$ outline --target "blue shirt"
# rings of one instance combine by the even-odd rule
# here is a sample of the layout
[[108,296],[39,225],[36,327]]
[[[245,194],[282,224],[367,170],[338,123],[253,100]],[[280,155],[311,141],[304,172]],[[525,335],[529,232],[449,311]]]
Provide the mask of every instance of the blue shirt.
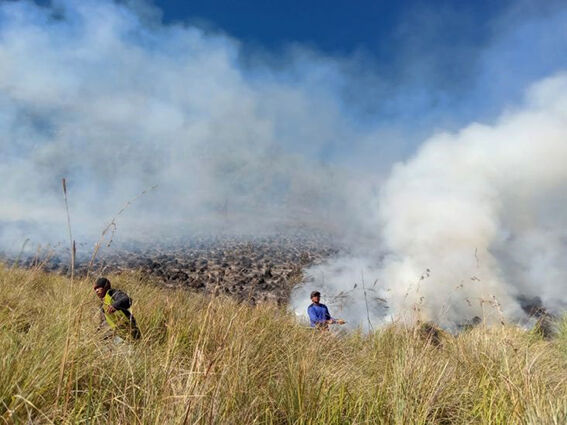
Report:
[[312,304],[308,307],[307,311],[310,319],[310,323],[311,327],[315,327],[319,323],[323,323],[328,320],[335,320],[331,316],[326,305],[319,303],[318,305]]

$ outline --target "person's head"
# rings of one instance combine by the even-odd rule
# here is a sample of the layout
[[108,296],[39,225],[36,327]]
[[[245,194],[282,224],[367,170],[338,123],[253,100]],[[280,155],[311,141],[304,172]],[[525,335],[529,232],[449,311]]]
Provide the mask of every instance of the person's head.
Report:
[[320,292],[318,291],[312,291],[310,297],[312,302],[316,304],[318,304],[320,301]]
[[93,287],[93,288],[95,292],[100,299],[104,298],[107,292],[111,287],[111,283],[110,282],[107,278],[103,277],[97,279]]

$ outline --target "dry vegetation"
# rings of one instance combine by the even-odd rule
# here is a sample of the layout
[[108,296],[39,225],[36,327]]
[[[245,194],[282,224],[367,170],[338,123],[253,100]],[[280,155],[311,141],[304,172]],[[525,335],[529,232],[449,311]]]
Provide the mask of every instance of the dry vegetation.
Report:
[[555,340],[545,341],[535,333],[512,327],[477,328],[454,337],[443,334],[440,345],[433,344],[419,331],[394,325],[367,336],[357,333],[341,336],[308,330],[282,308],[268,305],[250,307],[226,298],[211,298],[158,287],[143,281],[138,275],[113,276],[115,286],[127,290],[135,300],[134,311],[145,337],[138,343],[117,345],[100,340],[92,320],[97,304],[89,283],[33,270],[0,268],[2,299],[0,306],[0,423],[115,424],[266,424],[362,424],[367,423],[408,424],[564,424],[567,418],[567,333],[563,332]]

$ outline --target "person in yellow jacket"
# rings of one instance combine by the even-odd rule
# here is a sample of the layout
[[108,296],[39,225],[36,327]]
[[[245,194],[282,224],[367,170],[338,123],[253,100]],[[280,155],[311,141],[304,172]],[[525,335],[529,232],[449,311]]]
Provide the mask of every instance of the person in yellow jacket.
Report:
[[109,335],[122,336],[129,335],[134,339],[140,339],[141,333],[137,326],[136,321],[131,311],[132,300],[126,293],[120,290],[112,288],[109,280],[104,277],[97,279],[94,285],[94,290],[96,294],[102,302],[100,307],[101,319],[101,326],[110,330]]

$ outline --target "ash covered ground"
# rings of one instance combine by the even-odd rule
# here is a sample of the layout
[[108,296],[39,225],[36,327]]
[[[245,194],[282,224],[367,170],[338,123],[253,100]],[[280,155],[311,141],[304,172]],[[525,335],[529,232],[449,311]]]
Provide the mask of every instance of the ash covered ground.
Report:
[[[315,265],[325,263],[335,257],[348,253],[349,249],[329,236],[313,233],[286,234],[262,236],[201,236],[155,241],[134,241],[118,243],[102,243],[93,262],[94,243],[79,243],[77,247],[75,274],[80,277],[89,276],[93,279],[99,276],[117,273],[139,272],[153,283],[171,288],[179,288],[216,295],[228,295],[240,301],[254,305],[267,302],[285,305],[289,303],[292,289],[306,279],[305,269]],[[39,267],[47,272],[70,275],[70,250],[61,243],[56,246],[39,249],[29,246],[19,255],[0,253],[0,260],[7,264],[25,267]],[[546,337],[554,334],[553,316],[547,310],[538,296],[520,296],[516,297],[529,320],[529,327],[536,326]],[[350,291],[335,291],[327,289],[326,299],[333,310],[343,313],[344,302],[352,302]],[[476,326],[482,320],[478,317],[461,320],[454,329],[458,331]],[[379,299],[381,315],[387,311],[387,301]]]
[[[94,248],[92,244],[77,244],[75,275],[82,276],[88,274],[93,277],[113,273],[139,271],[158,284],[214,294],[226,294],[253,304],[265,302],[286,303],[292,288],[302,280],[304,268],[321,262],[340,251],[327,236],[309,234],[273,235],[261,237],[233,236],[202,236],[173,241],[159,242],[131,242],[107,246],[103,244],[89,268]],[[46,271],[69,275],[69,250],[60,246],[37,251],[27,250],[26,254],[17,256],[2,254],[0,259],[9,264],[17,263],[24,267],[39,266]]]

